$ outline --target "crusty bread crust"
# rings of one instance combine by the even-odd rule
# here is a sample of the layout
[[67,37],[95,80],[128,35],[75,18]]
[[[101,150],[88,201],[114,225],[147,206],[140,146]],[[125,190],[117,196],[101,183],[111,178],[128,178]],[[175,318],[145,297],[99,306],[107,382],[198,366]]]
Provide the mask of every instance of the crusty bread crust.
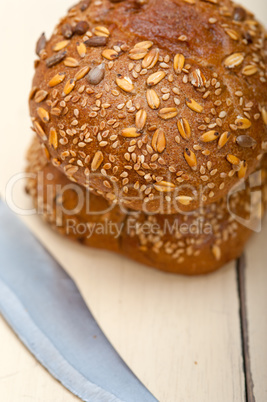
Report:
[[66,17],[62,19],[48,42],[43,35],[37,45],[38,60],[30,98],[30,110],[34,129],[45,146],[53,164],[71,180],[90,189],[110,201],[118,202],[132,209],[161,213],[194,210],[201,204],[207,205],[223,198],[237,182],[255,170],[267,148],[266,31],[249,12],[227,0],[133,0],[116,2],[107,0],[97,1],[82,2],[70,9]]
[[[35,139],[28,153],[28,159],[27,172],[32,174],[27,183],[27,191],[32,197],[40,215],[58,232],[91,247],[101,248],[120,253],[143,264],[168,272],[190,275],[204,274],[216,270],[228,262],[240,256],[248,239],[252,232],[248,227],[244,226],[235,219],[235,215],[239,218],[253,222],[250,212],[251,205],[255,221],[259,221],[267,199],[266,188],[267,183],[266,170],[262,170],[262,184],[261,188],[263,197],[256,205],[252,205],[251,191],[255,191],[252,180],[246,190],[236,192],[227,203],[227,197],[206,206],[202,210],[190,213],[167,215],[157,214],[148,216],[142,212],[126,211],[106,201],[103,197],[94,195],[81,186],[70,182],[60,170],[55,168],[47,158],[37,139]],[[85,203],[89,198],[90,204]]]

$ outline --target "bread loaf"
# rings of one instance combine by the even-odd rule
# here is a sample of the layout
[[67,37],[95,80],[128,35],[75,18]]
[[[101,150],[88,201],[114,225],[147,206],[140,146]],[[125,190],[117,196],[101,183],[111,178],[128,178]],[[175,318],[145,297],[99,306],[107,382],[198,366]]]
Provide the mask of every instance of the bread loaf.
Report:
[[142,212],[126,211],[115,205],[107,202],[103,197],[94,195],[81,186],[68,180],[65,175],[53,166],[46,156],[36,138],[28,153],[28,161],[27,172],[31,174],[27,184],[27,190],[33,198],[38,213],[57,231],[88,246],[115,251],[144,264],[168,272],[192,275],[207,273],[217,269],[226,263],[240,256],[252,231],[258,228],[267,198],[266,188],[267,184],[266,170],[267,160],[264,158],[264,169],[250,178],[249,186],[234,192],[232,196],[223,198],[219,201],[205,206],[202,210],[190,213],[166,215],[160,214],[147,215]]
[[38,58],[30,99],[30,111],[34,130],[46,148],[52,164],[71,180],[115,203],[140,211],[166,214],[194,210],[200,206],[212,204],[225,196],[234,185],[256,169],[267,147],[267,134],[266,31],[250,12],[228,0],[162,0],[96,1],[81,2],[72,8],[56,27],[49,41],[42,35],[36,46]]

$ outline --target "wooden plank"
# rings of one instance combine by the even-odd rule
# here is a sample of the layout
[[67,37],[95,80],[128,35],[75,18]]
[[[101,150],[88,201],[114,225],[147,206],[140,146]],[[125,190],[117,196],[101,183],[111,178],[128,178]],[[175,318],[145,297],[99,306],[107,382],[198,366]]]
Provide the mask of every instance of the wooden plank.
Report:
[[0,315],[0,400],[4,402],[32,402],[79,402],[80,400],[63,387],[51,376],[48,373],[22,345],[16,336]]
[[47,247],[59,260],[77,283],[84,297],[104,331],[126,362],[156,397],[161,401],[173,402],[187,400],[226,402],[245,400],[242,352],[239,319],[239,304],[236,283],[235,265],[231,264],[216,273],[208,276],[192,278],[170,275],[148,269],[124,258],[95,250],[87,249],[77,244],[68,243],[65,239],[58,236],[36,218],[26,219],[32,230],[36,232]]
[[267,320],[266,316],[267,298],[267,222],[266,220],[261,234],[255,236],[249,244],[246,254],[247,265],[246,272],[246,282],[245,280],[248,324],[248,333],[251,370],[252,371],[253,389],[256,402],[265,402],[267,399],[267,349],[266,343],[267,333]]
[[[30,218],[26,221],[77,282],[87,302],[109,338],[129,365],[160,401],[214,401],[218,402],[245,401],[245,394],[239,316],[239,306],[234,263],[210,276],[199,278],[177,277],[146,269],[125,259],[102,252],[85,249],[78,245],[70,243],[54,234],[36,218]],[[2,131],[5,136],[5,149],[12,149],[12,164],[8,152],[2,153],[0,161],[0,191],[4,191],[6,182],[11,175],[21,170],[23,165],[23,154],[31,137],[26,99],[32,75],[32,63],[35,40],[40,33],[40,14],[42,28],[47,27],[51,30],[65,9],[72,4],[74,0],[48,0],[44,2],[14,0],[5,4],[5,12],[0,15],[1,26],[6,34],[0,39],[2,52],[9,55],[9,61],[1,67],[5,77],[16,77],[16,103],[8,80],[3,80],[1,88],[3,98],[10,108],[5,108],[5,118],[2,122]],[[19,402],[24,400],[45,401],[73,401],[78,399],[70,394],[45,371],[24,348],[4,321],[0,319],[0,400],[7,402]],[[259,310],[258,304],[263,306],[266,278],[262,267],[252,271],[252,267],[248,269],[248,301],[248,308],[252,371],[256,400],[263,401],[265,396],[263,382],[266,377],[264,351],[266,332],[263,308]],[[29,206],[30,202],[23,194],[21,185],[17,193],[17,199],[21,205]],[[253,4],[262,12],[257,15],[264,15],[265,0],[254,0]],[[248,258],[250,267],[261,249],[257,248],[257,252],[250,252]],[[16,52],[10,54],[10,43],[17,43]],[[18,73],[17,60],[23,60]],[[7,19],[5,15],[12,15],[12,23]]]
[[[111,266],[96,266],[93,273],[99,277],[101,287],[96,288],[90,280],[91,274],[87,271],[79,275],[79,285],[95,313],[99,321],[113,343],[125,360],[160,401],[194,400],[203,401],[244,401],[244,380],[243,376],[240,335],[234,266],[229,266],[210,277],[192,278],[176,277],[146,270],[141,266],[137,266],[125,261],[123,265]],[[107,300],[107,306],[99,301],[103,298]],[[85,274],[89,280],[82,281]]]
[[[31,229],[38,234],[42,241],[59,260],[76,281],[96,317],[114,345],[128,364],[160,401],[176,402],[177,400],[219,401],[244,401],[244,379],[242,370],[241,341],[239,328],[238,311],[239,305],[236,288],[234,263],[213,274],[205,277],[189,278],[170,275],[148,269],[118,256],[85,248],[77,244],[70,243],[55,234],[35,216],[26,220]],[[42,369],[36,371],[36,364],[28,365],[33,359],[3,325],[4,331],[0,331],[0,343],[1,369],[0,374],[4,379],[0,384],[0,396],[7,402],[15,402],[20,400],[17,396],[27,394],[37,401],[40,394],[39,383],[45,391],[46,400],[50,401],[50,395],[59,395],[58,400],[72,400],[70,395]],[[27,205],[28,199],[21,195],[21,200]],[[28,367],[17,372],[17,367]],[[9,373],[16,373],[9,378]]]
[[240,321],[242,341],[243,364],[244,368],[245,382],[246,398],[247,402],[255,402],[255,398],[253,390],[253,381],[251,369],[251,365],[249,343],[248,319],[247,312],[246,282],[245,278],[246,274],[246,258],[244,253],[241,258],[237,262],[236,266],[237,274],[237,278],[239,298],[240,306]]

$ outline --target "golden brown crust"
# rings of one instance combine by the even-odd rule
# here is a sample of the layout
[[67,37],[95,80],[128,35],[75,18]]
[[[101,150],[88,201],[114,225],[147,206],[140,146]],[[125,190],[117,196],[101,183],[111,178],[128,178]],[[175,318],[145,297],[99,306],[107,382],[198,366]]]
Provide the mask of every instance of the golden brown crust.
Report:
[[[79,185],[71,183],[65,176],[48,161],[36,138],[28,153],[28,161],[27,172],[32,173],[32,177],[28,180],[27,190],[32,197],[40,215],[51,224],[53,228],[61,233],[92,247],[102,248],[121,253],[137,261],[161,270],[168,272],[192,275],[207,273],[217,269],[229,261],[240,256],[246,242],[252,233],[253,225],[259,223],[262,212],[262,204],[256,196],[255,203],[251,193],[261,188],[254,188],[257,183],[258,176],[249,182],[252,188],[247,188],[237,192],[230,197],[228,206],[226,197],[205,207],[200,211],[188,214],[160,215],[148,215],[131,211],[121,211],[118,206],[112,206],[103,198],[90,193],[90,211],[84,201],[89,196],[89,192]],[[263,183],[266,183],[266,174],[263,170]],[[247,221],[245,226],[241,223],[242,219]],[[251,218],[250,213],[251,203],[253,213]],[[92,216],[92,211],[101,213]],[[80,208],[73,210],[78,204]],[[266,192],[263,199],[267,200]],[[74,186],[69,189],[65,186]]]
[[[266,32],[250,13],[226,0],[152,0],[142,1],[134,0],[117,2],[92,0],[85,5],[84,1],[73,7],[57,27],[52,37],[44,47],[44,37],[37,45],[40,60],[37,65],[30,102],[30,109],[35,129],[46,146],[53,163],[72,180],[89,188],[109,200],[120,202],[132,209],[165,213],[196,209],[201,203],[205,205],[220,200],[241,177],[246,177],[257,168],[263,152],[267,150]],[[89,46],[83,45],[89,39]]]
[[111,208],[108,202],[102,197],[97,197],[81,187],[72,184],[62,172],[51,165],[48,161],[44,151],[41,147],[38,140],[35,138],[27,154],[27,172],[31,174],[27,182],[26,190],[32,197],[38,213],[46,221],[58,232],[91,247],[104,249],[116,252],[120,251],[118,237],[114,236],[108,231],[104,232],[96,231],[92,232],[92,236],[88,237],[90,230],[89,225],[102,224],[106,222],[112,222],[114,233],[118,233],[116,227],[120,227],[125,218],[125,214],[118,208]]

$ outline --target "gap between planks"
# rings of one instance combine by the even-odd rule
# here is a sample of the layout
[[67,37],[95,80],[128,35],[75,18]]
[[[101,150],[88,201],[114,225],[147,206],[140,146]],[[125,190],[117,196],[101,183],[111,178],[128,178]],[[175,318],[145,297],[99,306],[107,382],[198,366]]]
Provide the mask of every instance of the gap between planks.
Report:
[[248,320],[247,311],[247,304],[245,281],[246,283],[246,258],[244,254],[236,261],[236,269],[239,303],[240,324],[241,330],[241,341],[242,347],[243,361],[245,384],[245,390],[246,402],[256,402],[253,387],[254,387],[252,374],[251,369],[249,342]]

